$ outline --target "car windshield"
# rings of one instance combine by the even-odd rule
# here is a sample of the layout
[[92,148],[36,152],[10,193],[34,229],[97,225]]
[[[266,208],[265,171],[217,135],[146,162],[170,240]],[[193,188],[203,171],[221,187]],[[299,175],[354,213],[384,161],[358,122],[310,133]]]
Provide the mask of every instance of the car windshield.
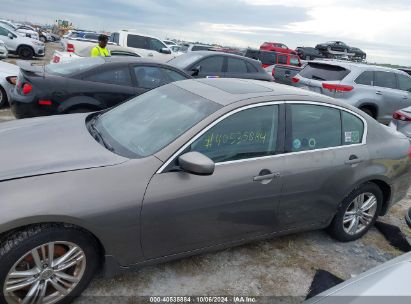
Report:
[[94,57],[90,58],[84,58],[78,59],[64,63],[54,64],[49,64],[45,66],[45,70],[47,73],[61,75],[70,75],[74,73],[79,73],[105,63],[104,59],[100,57]]
[[189,52],[191,53],[184,54],[180,56],[174,58],[167,62],[171,65],[182,69],[183,69],[189,66],[195,62],[203,57],[203,55],[194,52],[194,53]]
[[221,108],[221,105],[206,99],[182,89],[173,84],[170,84],[153,90],[139,96],[103,114],[99,117],[95,126],[100,131],[103,138],[108,142],[115,152],[123,156],[131,158],[141,158],[154,154],[172,142],[196,124],[212,113]]

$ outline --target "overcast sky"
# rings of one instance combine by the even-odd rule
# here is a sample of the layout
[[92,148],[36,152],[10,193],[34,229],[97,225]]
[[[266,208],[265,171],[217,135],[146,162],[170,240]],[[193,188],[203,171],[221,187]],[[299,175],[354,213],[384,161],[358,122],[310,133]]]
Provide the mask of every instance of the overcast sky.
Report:
[[87,29],[113,31],[120,29],[134,29],[139,32],[154,35],[163,39],[167,37],[195,41],[199,41],[243,47],[258,47],[264,41],[282,42],[293,48],[300,46],[314,46],[318,43],[333,40],[341,40],[352,46],[359,47],[367,53],[369,62],[400,64],[411,66],[411,0],[247,0],[101,0],[95,1],[73,0],[0,0],[0,18],[4,18],[32,22],[52,23],[57,19],[66,19],[78,27]]

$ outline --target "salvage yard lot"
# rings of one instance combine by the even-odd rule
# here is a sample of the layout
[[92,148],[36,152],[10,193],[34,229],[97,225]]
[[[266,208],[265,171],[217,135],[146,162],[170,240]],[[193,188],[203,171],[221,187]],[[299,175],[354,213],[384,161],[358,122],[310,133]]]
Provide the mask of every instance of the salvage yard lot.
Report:
[[[92,301],[99,303],[139,303],[134,297],[160,295],[168,296],[172,295],[271,296],[294,296],[283,300],[294,302],[301,302],[307,294],[315,273],[319,268],[328,271],[345,280],[393,258],[402,253],[393,247],[375,227],[361,239],[350,243],[340,243],[332,239],[323,231],[301,233],[246,245],[214,253],[206,254],[177,261],[144,268],[121,275],[113,279],[97,278],[75,303],[88,303]],[[411,231],[405,223],[404,214],[411,205],[411,191],[408,197],[392,208],[387,216],[380,218],[380,221],[398,226],[411,243]],[[13,117],[9,109],[1,109],[0,114],[0,122],[11,121]]]

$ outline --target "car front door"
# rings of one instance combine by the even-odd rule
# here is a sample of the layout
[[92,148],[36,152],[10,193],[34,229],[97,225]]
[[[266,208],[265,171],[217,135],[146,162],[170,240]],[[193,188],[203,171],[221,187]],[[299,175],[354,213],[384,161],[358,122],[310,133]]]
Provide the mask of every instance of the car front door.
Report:
[[404,96],[406,96],[402,90],[398,90],[397,78],[395,73],[390,72],[376,71],[374,74],[374,81],[375,97],[379,106],[378,116],[378,120],[384,123],[388,123],[391,119],[394,112],[405,107],[404,104]]
[[313,103],[305,103],[298,102],[287,104],[287,122],[286,149],[287,153],[283,163],[287,169],[282,176],[284,186],[279,210],[281,227],[285,229],[291,229],[321,226],[329,222],[334,215],[341,200],[351,191],[350,187],[354,178],[361,170],[365,170],[368,157],[367,148],[362,144],[363,126],[363,121],[355,115],[355,122],[349,121],[352,115],[347,118],[341,109]]
[[402,93],[402,98],[403,104],[402,108],[403,108],[411,106],[411,77],[408,75],[397,74],[398,84],[398,88]]
[[[152,57],[156,60],[161,62],[165,62],[171,59],[176,56],[171,54],[171,51],[166,45],[157,39],[149,37],[147,37],[147,43],[149,50],[151,50]],[[163,49],[169,50],[170,54],[164,53],[163,54]]]
[[[8,50],[11,51],[16,51],[18,42],[18,37],[17,37],[6,29],[2,27],[0,27],[0,40],[2,40],[6,45]],[[13,35],[13,39],[8,36],[9,34]]]
[[224,61],[224,57],[222,56],[211,56],[204,59],[193,65],[190,69],[191,70],[196,69],[198,72],[192,76],[194,77],[199,78],[222,78],[226,75],[223,71]]
[[[144,200],[141,216],[142,238],[142,247],[146,258],[155,258],[246,239],[271,233],[278,230],[278,207],[282,184],[280,175],[283,169],[283,161],[279,155],[283,140],[283,105],[270,103],[243,108],[225,115],[200,133],[177,152],[169,165],[155,174],[149,183]],[[214,174],[207,176],[201,176],[175,170],[176,160],[178,156],[191,151],[197,151],[211,158],[216,164]]]
[[244,60],[237,58],[235,58],[227,57],[227,69],[225,73],[225,77],[232,78],[241,78],[245,79],[249,78],[253,78],[254,75],[249,72],[247,66],[247,62]]

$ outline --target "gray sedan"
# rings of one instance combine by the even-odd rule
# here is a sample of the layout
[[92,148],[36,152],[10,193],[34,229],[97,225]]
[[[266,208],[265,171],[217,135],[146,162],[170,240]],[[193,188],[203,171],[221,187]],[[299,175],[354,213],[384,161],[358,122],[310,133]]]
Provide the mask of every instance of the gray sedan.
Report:
[[394,129],[402,133],[407,136],[410,140],[411,142],[411,107],[408,107],[394,112],[393,116],[393,120],[391,121],[389,126]]
[[0,219],[0,302],[15,303],[54,303],[73,299],[85,289],[95,272],[103,266],[106,276],[123,270],[241,244],[251,241],[307,230],[326,228],[336,240],[351,241],[363,236],[378,217],[387,213],[390,207],[405,196],[410,185],[410,143],[405,136],[378,123],[358,109],[321,95],[272,83],[237,79],[203,79],[176,82],[151,91],[104,113],[66,115],[9,122],[0,125],[0,199],[2,206]]

